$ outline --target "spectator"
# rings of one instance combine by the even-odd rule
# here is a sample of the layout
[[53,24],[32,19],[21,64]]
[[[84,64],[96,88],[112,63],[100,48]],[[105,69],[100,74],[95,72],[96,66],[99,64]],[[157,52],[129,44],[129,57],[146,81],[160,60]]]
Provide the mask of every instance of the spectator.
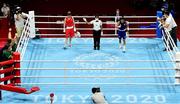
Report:
[[120,10],[118,9],[116,9],[116,21],[119,21],[120,19]]
[[12,30],[13,29],[9,28],[8,38],[10,42],[9,43],[11,47],[12,45],[12,51],[15,52],[17,47],[17,40],[18,42],[17,38],[13,38],[12,36],[12,32],[11,34]]
[[92,99],[93,103],[96,104],[108,104],[106,100],[104,95],[103,94],[102,92],[101,94],[100,88],[92,88],[92,94],[93,92]]
[[14,14],[15,24],[17,34],[16,37],[19,42],[19,39],[22,33],[24,27],[25,19],[26,18],[28,17],[28,14],[22,12],[20,7],[17,7],[16,9],[16,13]]
[[8,17],[10,14],[10,7],[5,3],[4,3],[2,8],[1,9],[2,14],[3,12],[3,16]]
[[[9,60],[10,58],[6,56],[12,56],[10,55],[9,54],[16,51],[17,45],[17,44],[15,39],[8,39],[7,43],[6,44],[0,51],[0,62],[3,61]],[[11,50],[9,51],[7,53],[7,50]],[[4,52],[5,52],[5,53],[4,54]]]
[[[5,45],[0,51],[0,56],[2,56],[3,50],[4,50],[8,47],[9,47],[11,43],[11,39],[8,39],[7,43]],[[1,57],[0,59],[2,59]]]
[[169,8],[169,4],[167,0],[163,0],[162,2],[162,6],[163,8],[168,9]]
[[12,39],[12,41],[10,45],[12,48],[12,52],[15,52],[17,47],[17,44],[16,39]]
[[3,51],[5,50],[6,46],[6,44],[0,51],[0,61],[1,63],[4,59],[3,58]]

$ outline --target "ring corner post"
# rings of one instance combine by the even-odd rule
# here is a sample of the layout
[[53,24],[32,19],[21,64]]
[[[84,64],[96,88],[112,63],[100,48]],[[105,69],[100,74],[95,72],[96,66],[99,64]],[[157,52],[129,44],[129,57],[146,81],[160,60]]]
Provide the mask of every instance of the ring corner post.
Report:
[[[161,29],[157,26],[159,26],[159,22],[157,21],[156,21],[156,37],[158,38],[162,38],[162,34]],[[157,18],[161,18],[163,16],[162,11],[157,11],[157,15],[156,13]]]
[[15,76],[19,76],[18,77],[13,80],[13,84],[20,83],[21,83],[21,78],[19,77],[21,75],[20,70],[20,53],[18,52],[14,52],[13,55],[13,60],[15,61],[14,68],[15,68],[14,73]]
[[180,52],[176,52],[176,66],[175,79],[175,83],[176,85],[180,85]]
[[30,21],[29,19],[30,25],[30,38],[34,38],[36,35],[35,22],[35,12],[33,11],[29,11],[29,17]]

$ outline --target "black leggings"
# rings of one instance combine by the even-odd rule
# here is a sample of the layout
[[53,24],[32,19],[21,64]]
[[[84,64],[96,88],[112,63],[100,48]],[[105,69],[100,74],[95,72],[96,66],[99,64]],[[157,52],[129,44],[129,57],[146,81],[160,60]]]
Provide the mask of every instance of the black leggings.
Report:
[[93,30],[93,36],[94,42],[94,46],[95,50],[97,47],[99,50],[100,46],[100,42],[101,34],[101,30],[97,31]]

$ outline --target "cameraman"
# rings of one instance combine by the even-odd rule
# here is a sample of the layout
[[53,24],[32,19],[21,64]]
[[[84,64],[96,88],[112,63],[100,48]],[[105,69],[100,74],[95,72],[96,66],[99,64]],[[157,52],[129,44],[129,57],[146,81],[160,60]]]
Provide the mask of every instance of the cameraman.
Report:
[[19,42],[19,39],[22,33],[24,26],[25,20],[28,16],[28,14],[22,12],[21,7],[16,7],[16,10],[14,15],[15,23],[16,33],[17,31],[16,37]]

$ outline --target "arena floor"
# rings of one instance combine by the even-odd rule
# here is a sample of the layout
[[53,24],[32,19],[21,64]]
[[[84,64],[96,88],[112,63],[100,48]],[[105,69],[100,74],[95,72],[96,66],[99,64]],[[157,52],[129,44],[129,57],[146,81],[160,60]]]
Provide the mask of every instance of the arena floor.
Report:
[[[101,39],[101,51],[93,51],[92,38],[77,38],[73,40],[73,47],[66,50],[62,50],[64,41],[63,39],[47,38],[36,40],[31,40],[29,43],[23,60],[68,60],[69,62],[60,62],[56,61],[50,62],[36,62],[30,61],[26,62],[22,62],[22,68],[46,68],[50,70],[21,70],[22,76],[62,76],[66,77],[71,76],[156,76],[160,75],[165,76],[174,76],[176,71],[170,70],[153,70],[153,68],[173,68],[173,64],[170,62],[132,62],[128,61],[120,62],[111,61],[107,62],[85,62],[77,61],[78,60],[170,60],[167,52],[163,52],[163,43],[161,39],[135,38],[128,38],[127,43],[127,52],[123,53],[118,47],[118,40],[114,38],[109,38]],[[142,83],[170,83],[174,84],[174,78],[157,78],[154,77],[150,78],[22,78],[22,83],[52,83],[53,85],[37,85],[42,89],[38,92],[34,93],[30,95],[26,95],[14,93],[3,91],[3,100],[0,104],[49,104],[49,94],[54,92],[55,96],[55,104],[92,104],[90,99],[91,93],[91,88],[95,86],[99,86],[110,104],[180,104],[179,95],[180,97],[180,86],[168,85],[145,85]],[[94,68],[137,68],[152,68],[152,70],[110,70],[112,69],[104,70],[90,70]],[[53,70],[53,68],[85,68],[85,69],[89,68],[89,70]],[[55,85],[57,83],[79,83],[79,85],[70,84],[68,85]],[[143,85],[128,85],[129,83],[138,83]],[[126,85],[118,85],[114,83],[127,83]],[[28,88],[32,87],[32,85],[24,85],[24,87]],[[70,62],[70,60],[76,60],[77,62],[72,61]]]

